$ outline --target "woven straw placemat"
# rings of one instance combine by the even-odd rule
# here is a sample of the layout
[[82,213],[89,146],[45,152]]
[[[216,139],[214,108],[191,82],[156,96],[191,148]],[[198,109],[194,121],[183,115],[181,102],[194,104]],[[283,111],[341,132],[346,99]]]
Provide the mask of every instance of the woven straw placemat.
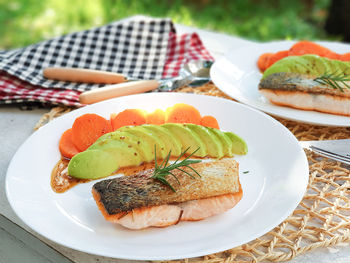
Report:
[[[222,262],[260,262],[264,260],[275,261],[287,261],[298,255],[319,247],[327,247],[350,242],[350,166],[321,157],[310,152],[306,151],[310,169],[309,182],[305,196],[293,213],[283,222],[272,230],[261,237],[241,246],[222,252],[198,258],[181,260],[185,262],[190,261],[211,263]],[[301,123],[278,118],[280,122],[284,125],[300,140],[350,139],[350,128],[340,127],[326,127]],[[198,88],[185,87],[177,91],[229,98],[212,84],[208,84]],[[72,110],[71,108],[56,107],[42,117],[35,128],[37,128],[56,117]]]

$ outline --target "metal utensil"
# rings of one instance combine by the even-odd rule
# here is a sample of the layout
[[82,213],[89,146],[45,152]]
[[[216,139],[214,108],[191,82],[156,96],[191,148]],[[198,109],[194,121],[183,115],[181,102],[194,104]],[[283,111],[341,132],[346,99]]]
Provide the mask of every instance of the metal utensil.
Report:
[[179,76],[170,79],[154,80],[150,80],[132,81],[115,85],[111,85],[82,93],[79,98],[80,102],[84,104],[90,104],[104,100],[117,97],[151,91],[172,91],[180,87],[187,85],[193,86],[193,87],[202,85],[210,81],[210,73],[209,75],[210,68],[213,63],[212,61],[200,60],[191,61],[183,66],[179,73]]
[[350,139],[343,139],[339,140],[335,140],[313,141],[301,141],[300,144],[302,147],[310,150],[325,157],[338,161],[345,163],[350,165]]
[[200,86],[210,81],[210,68],[213,63],[212,61],[202,60],[194,60],[196,61],[191,61],[182,67],[179,72],[179,76],[173,78],[160,80],[159,88],[158,86],[159,91],[171,91],[184,86],[188,85],[194,87]]

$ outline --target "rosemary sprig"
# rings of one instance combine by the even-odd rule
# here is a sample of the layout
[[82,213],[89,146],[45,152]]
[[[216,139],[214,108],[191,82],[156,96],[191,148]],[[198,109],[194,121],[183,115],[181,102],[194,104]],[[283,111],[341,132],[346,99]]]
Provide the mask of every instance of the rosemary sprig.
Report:
[[180,161],[180,158],[184,156],[189,149],[191,147],[189,147],[181,153],[179,157],[173,163],[169,164],[169,160],[171,155],[171,149],[169,152],[165,159],[164,159],[160,165],[158,165],[157,160],[156,149],[156,145],[155,148],[155,167],[154,172],[152,178],[153,178],[168,186],[172,191],[176,192],[176,191],[173,186],[169,183],[167,179],[166,180],[167,175],[170,175],[174,177],[178,184],[180,184],[180,182],[174,173],[170,171],[177,170],[178,170],[186,174],[192,178],[195,178],[195,176],[184,170],[179,167],[186,167],[190,169],[197,175],[200,177],[200,174],[194,169],[190,166],[188,165],[201,162],[201,160],[189,160],[189,158],[195,154],[199,149],[200,148],[198,148],[184,159],[185,160]]
[[317,83],[329,85],[333,88],[335,89],[339,89],[342,92],[344,92],[344,88],[339,85],[341,84],[348,89],[350,89],[349,83],[348,85],[346,82],[346,81],[350,81],[350,76],[349,74],[347,75],[340,73],[335,72],[333,73],[329,73],[325,72],[324,74],[314,79],[314,81],[319,82]]

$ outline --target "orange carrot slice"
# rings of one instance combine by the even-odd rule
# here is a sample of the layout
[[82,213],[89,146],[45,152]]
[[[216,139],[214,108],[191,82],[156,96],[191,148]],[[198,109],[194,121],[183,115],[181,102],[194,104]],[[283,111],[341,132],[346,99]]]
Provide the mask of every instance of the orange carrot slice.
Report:
[[74,144],[80,151],[84,151],[91,145],[101,136],[104,134],[112,131],[112,128],[110,122],[102,117],[96,114],[84,114],[76,119],[73,124],[72,129],[72,139]]
[[219,129],[219,126],[218,122],[215,117],[207,115],[201,118],[201,122],[200,125],[213,128]]
[[116,130],[121,127],[131,125],[135,126],[137,125],[141,125],[146,123],[146,117],[145,112],[139,109],[127,109],[112,117],[111,120],[113,130]]
[[72,129],[67,129],[62,135],[59,142],[59,150],[62,156],[63,156],[70,159],[71,158],[76,154],[80,152],[74,144],[72,140]]
[[270,63],[269,62],[270,58],[275,54],[271,53],[265,53],[263,54],[262,54],[259,58],[257,62],[257,65],[260,71],[263,72],[265,71]]
[[190,105],[182,103],[178,103],[171,107],[167,108],[165,115],[165,122],[168,123],[190,123],[197,124],[199,125],[201,121],[201,116],[198,110],[194,107]]
[[332,53],[328,53],[326,57],[330,59],[339,60],[341,60],[342,55],[334,52],[330,52]]
[[289,55],[289,51],[287,50],[283,50],[285,51],[281,51],[277,52],[271,56],[266,67],[266,69],[272,65],[279,60],[283,58],[288,56]]
[[327,57],[328,53],[334,53],[329,49],[313,42],[309,41],[299,41],[292,46],[289,51],[289,55],[296,56],[308,54],[315,54],[320,56]]
[[339,56],[339,60],[344,61],[350,62],[350,53],[346,53],[344,54]]
[[146,117],[146,123],[149,124],[161,125],[162,124],[165,122],[165,113],[164,111],[160,109],[156,109],[156,110],[152,112],[147,114]]
[[110,122],[113,132],[115,129],[114,130],[113,125],[112,121],[117,115],[117,113],[111,113],[110,116]]

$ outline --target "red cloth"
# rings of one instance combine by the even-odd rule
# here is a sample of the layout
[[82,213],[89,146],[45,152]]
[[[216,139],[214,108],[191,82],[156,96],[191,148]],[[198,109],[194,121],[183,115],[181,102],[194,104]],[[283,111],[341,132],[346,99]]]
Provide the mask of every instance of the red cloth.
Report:
[[[0,104],[7,104],[25,102],[39,102],[64,105],[69,106],[82,106],[79,102],[80,91],[57,89],[53,89],[43,88],[39,86],[35,86],[12,76],[4,72],[0,72]],[[190,60],[214,60],[202,43],[199,37],[196,33],[179,35],[171,32],[169,38],[166,60],[162,76],[164,78],[174,77],[178,75],[181,67]]]
[[206,49],[202,43],[199,37],[196,33],[189,34],[177,35],[175,33],[171,32],[169,37],[169,41],[168,45],[166,62],[163,71],[163,78],[176,77],[179,73],[179,71],[184,64],[191,60],[209,60],[213,61],[213,58]]
[[18,103],[25,102],[38,102],[56,104],[61,104],[69,106],[82,106],[79,102],[79,96],[80,92],[72,90],[57,89],[53,89],[43,88],[39,86],[35,86],[6,73],[2,73],[0,77],[0,101],[4,104]]

